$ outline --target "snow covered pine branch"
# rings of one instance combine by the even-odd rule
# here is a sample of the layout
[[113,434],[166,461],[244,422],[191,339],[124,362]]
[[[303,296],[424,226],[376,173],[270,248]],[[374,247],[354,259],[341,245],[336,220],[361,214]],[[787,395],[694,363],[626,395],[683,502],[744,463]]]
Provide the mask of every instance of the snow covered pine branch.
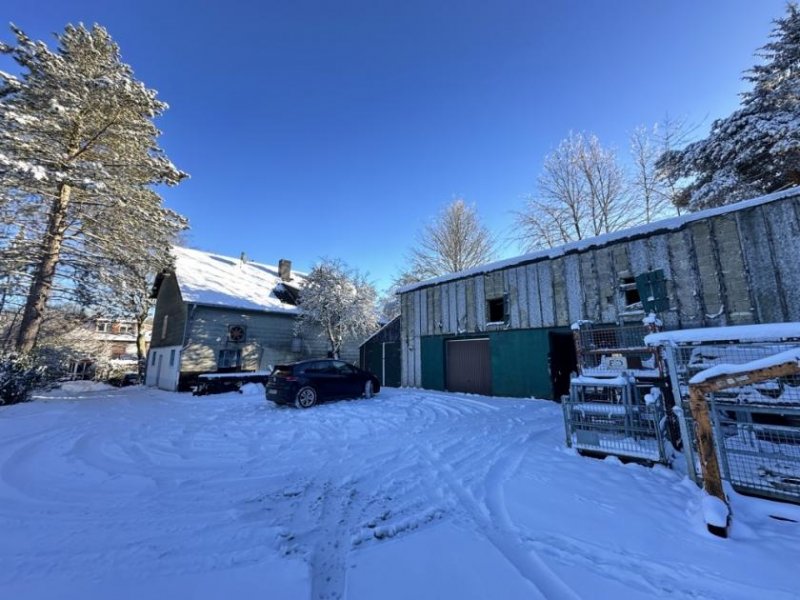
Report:
[[186,175],[174,166],[156,143],[160,132],[152,121],[168,107],[156,98],[156,92],[135,79],[131,67],[121,61],[119,49],[103,27],[68,26],[57,36],[58,48],[51,51],[44,42],[31,40],[23,31],[12,25],[16,44],[0,43],[0,52],[8,55],[19,65],[22,74],[16,77],[0,71],[0,206],[4,215],[25,215],[21,221],[6,219],[0,235],[0,250],[14,244],[29,251],[22,269],[29,277],[16,279],[26,287],[13,291],[24,306],[15,344],[17,351],[27,353],[34,348],[49,301],[59,280],[68,282],[60,287],[83,304],[100,300],[104,290],[114,296],[117,281],[139,282],[138,272],[158,270],[168,255],[169,243],[186,224],[183,218],[167,210],[153,186],[178,184]]

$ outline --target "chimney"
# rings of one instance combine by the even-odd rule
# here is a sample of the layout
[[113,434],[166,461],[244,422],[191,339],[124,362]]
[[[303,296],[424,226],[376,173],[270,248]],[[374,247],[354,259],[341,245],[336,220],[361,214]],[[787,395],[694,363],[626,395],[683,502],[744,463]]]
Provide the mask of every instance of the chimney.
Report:
[[291,261],[286,259],[280,259],[278,265],[278,269],[281,280],[287,282],[291,280]]

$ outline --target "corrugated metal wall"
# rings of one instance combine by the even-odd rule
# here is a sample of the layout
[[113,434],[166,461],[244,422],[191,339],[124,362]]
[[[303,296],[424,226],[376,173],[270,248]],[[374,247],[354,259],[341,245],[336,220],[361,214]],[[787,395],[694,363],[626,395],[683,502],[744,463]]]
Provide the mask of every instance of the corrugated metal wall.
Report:
[[[437,357],[423,359],[422,346],[433,356],[424,336],[472,335],[493,330],[486,325],[486,299],[505,295],[508,299],[508,324],[501,326],[504,331],[535,329],[565,327],[582,318],[611,324],[624,316],[625,303],[620,291],[620,278],[636,276],[649,271],[664,270],[670,309],[660,315],[668,328],[682,328],[800,320],[800,198],[788,197],[687,223],[681,229],[655,232],[637,239],[617,241],[603,247],[587,249],[556,258],[540,260],[458,280],[444,282],[401,294],[401,325],[403,385],[423,386],[439,379]],[[629,318],[640,319],[635,313]]]

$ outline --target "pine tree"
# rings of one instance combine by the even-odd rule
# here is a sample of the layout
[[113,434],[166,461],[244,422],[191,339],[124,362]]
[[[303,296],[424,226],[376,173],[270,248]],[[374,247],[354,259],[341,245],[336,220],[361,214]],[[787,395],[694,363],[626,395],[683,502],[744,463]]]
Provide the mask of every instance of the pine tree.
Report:
[[349,340],[354,341],[372,333],[378,328],[376,300],[377,296],[375,288],[359,273],[351,269],[342,261],[333,259],[325,259],[315,266],[306,278],[306,282],[300,292],[298,304],[302,312],[298,324],[298,328],[319,332],[328,342],[332,356],[338,358],[342,345]]
[[707,138],[688,145],[683,150],[664,153],[659,160],[659,166],[663,171],[685,178],[687,184],[675,198],[676,204],[695,210],[721,205],[800,184],[800,13],[797,4],[789,3],[785,17],[775,20],[770,42],[757,53],[765,61],[746,72],[744,79],[752,84],[752,89],[742,95],[741,107],[729,116],[715,121]]
[[91,303],[111,279],[108,270],[153,254],[151,245],[176,234],[185,224],[182,218],[166,209],[153,187],[160,184],[175,185],[186,176],[171,163],[156,142],[160,133],[153,122],[168,106],[134,77],[132,69],[121,61],[119,49],[103,27],[68,26],[58,37],[55,52],[12,25],[16,45],[0,44],[0,51],[10,56],[23,71],[19,78],[0,71],[0,207],[24,207],[23,216],[2,233],[13,236],[23,227],[33,241],[27,272],[29,281],[15,346],[18,352],[28,352],[34,347],[49,300],[77,298]]

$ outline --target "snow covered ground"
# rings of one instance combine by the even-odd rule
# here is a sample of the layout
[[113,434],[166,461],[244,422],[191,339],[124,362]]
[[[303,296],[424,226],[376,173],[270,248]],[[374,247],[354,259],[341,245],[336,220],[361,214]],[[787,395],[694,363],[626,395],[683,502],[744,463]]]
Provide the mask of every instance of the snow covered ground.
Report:
[[699,490],[675,471],[580,457],[564,448],[560,406],[548,402],[462,396],[416,390],[385,390],[373,400],[343,401],[301,411],[265,403],[260,386],[249,385],[245,393],[199,397],[141,388],[55,391],[28,404],[0,408],[0,598],[168,598],[533,599],[673,598],[780,599],[800,598],[800,523],[770,519],[770,513],[800,520],[800,507],[735,497],[732,539],[717,539],[705,531]]

